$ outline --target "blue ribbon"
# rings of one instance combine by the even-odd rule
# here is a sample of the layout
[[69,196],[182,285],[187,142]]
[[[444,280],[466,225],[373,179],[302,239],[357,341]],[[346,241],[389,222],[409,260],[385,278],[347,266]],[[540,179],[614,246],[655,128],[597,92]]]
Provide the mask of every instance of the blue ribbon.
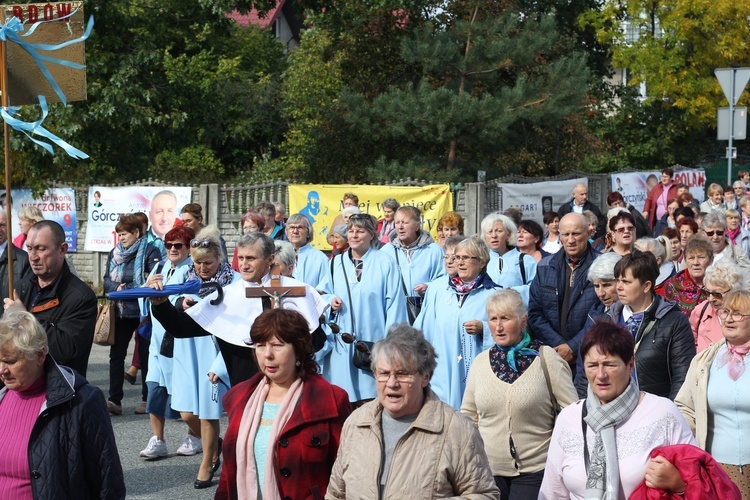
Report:
[[0,40],[16,43],[31,56],[62,103],[67,104],[66,97],[46,66],[44,61],[76,69],[84,69],[85,65],[61,59],[39,54],[37,50],[48,51],[55,51],[76,43],[81,43],[89,37],[94,23],[93,15],[89,19],[85,32],[80,38],[67,41],[56,45],[44,44],[34,44],[26,42],[23,38],[32,35],[37,27],[43,23],[50,22],[58,22],[75,14],[77,10],[68,15],[54,20],[38,21],[23,35],[18,34],[23,30],[23,23],[15,16],[8,20],[5,25],[0,26]]
[[31,140],[35,143],[41,146],[50,153],[54,155],[53,147],[48,143],[34,138],[29,134],[33,134],[45,137],[64,150],[70,156],[76,159],[85,159],[90,157],[87,154],[76,148],[43,127],[42,124],[48,114],[48,108],[45,95],[38,95],[39,101],[42,111],[42,116],[39,120],[32,122],[26,122],[13,117],[20,109],[19,107],[0,108],[0,114],[5,122],[14,129],[23,133]]
[[[63,92],[46,66],[46,62],[76,69],[85,69],[85,65],[62,59],[40,54],[36,51],[55,51],[76,43],[81,43],[89,37],[94,23],[93,15],[89,19],[84,34],[79,38],[53,45],[47,44],[34,44],[27,42],[22,38],[32,34],[40,24],[47,22],[58,22],[74,15],[77,10],[67,15],[53,20],[35,22],[24,35],[19,34],[23,29],[23,23],[15,16],[9,19],[5,25],[0,26],[0,40],[17,44],[31,56],[55,93],[63,104],[67,106],[67,99]],[[42,111],[42,118],[33,122],[25,122],[12,116],[18,112],[19,107],[12,107],[0,109],[0,114],[5,122],[14,129],[22,132],[35,143],[41,146],[50,153],[55,154],[51,145],[44,141],[34,139],[30,134],[38,135],[48,139],[62,149],[70,156],[77,159],[90,158],[87,154],[72,146],[62,139],[44,128],[42,124],[48,113],[48,108],[45,96],[39,94],[38,98]]]

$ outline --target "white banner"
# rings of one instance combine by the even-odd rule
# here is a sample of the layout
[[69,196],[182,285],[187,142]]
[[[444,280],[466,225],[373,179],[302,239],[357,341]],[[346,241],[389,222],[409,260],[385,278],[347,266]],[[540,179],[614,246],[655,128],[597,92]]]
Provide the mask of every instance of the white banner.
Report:
[[92,251],[108,252],[118,243],[115,228],[121,213],[145,212],[149,219],[149,231],[160,238],[172,228],[181,208],[191,202],[191,187],[153,186],[135,186],[119,187],[91,186],[89,190],[88,223],[86,233],[85,250]]
[[523,184],[499,183],[497,187],[501,190],[500,203],[500,211],[513,207],[520,209],[523,213],[523,218],[533,220],[539,223],[544,230],[543,219],[544,212],[557,211],[562,204],[572,199],[572,192],[575,185],[582,183],[588,186],[588,178],[575,178],[577,179],[560,180]]
[[[642,211],[646,200],[653,187],[659,183],[661,178],[661,171],[645,171],[641,172],[624,172],[611,174],[612,190],[620,192],[627,203],[632,204],[637,210]],[[673,182],[686,184],[694,198],[700,202],[704,201],[705,193],[705,182],[706,178],[704,169],[692,169],[688,170],[678,170],[674,172]]]

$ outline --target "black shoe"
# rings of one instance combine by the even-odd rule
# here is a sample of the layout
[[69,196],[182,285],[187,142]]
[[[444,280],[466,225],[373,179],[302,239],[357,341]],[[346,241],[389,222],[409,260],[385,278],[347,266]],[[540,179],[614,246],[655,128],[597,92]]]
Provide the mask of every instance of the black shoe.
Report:
[[209,487],[212,486],[212,482],[214,473],[213,470],[208,480],[202,481],[198,479],[195,480],[194,485],[194,489],[204,489]]
[[124,378],[130,385],[134,385],[136,382],[136,376],[131,375],[127,372],[124,372]]
[[212,474],[216,473],[221,465],[221,458],[222,446],[223,442],[222,438],[219,438],[218,443],[218,447],[217,458],[216,460],[212,462]]

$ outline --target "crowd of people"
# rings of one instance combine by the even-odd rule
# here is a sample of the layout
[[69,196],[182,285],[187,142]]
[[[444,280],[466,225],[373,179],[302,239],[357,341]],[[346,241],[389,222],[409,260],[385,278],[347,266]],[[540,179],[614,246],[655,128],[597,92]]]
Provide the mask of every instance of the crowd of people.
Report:
[[[183,207],[173,227],[153,231],[145,214],[122,214],[115,227],[118,242],[107,258],[104,292],[134,290],[139,298],[116,299],[108,398],[84,380],[97,308],[95,295],[67,268],[63,229],[52,221],[38,221],[28,227],[13,266],[18,290],[5,295],[5,312],[0,324],[0,420],[19,422],[0,430],[0,491],[24,498],[45,498],[74,487],[103,498],[123,498],[125,487],[110,420],[123,412],[123,384],[141,373],[142,397],[134,412],[148,414],[153,435],[139,455],[149,461],[171,454],[163,434],[167,420],[182,420],[186,433],[176,455],[204,454],[193,487],[201,489],[217,485],[216,498],[491,498],[495,499],[644,498],[673,495],[694,498],[750,499],[750,441],[743,438],[750,419],[749,376],[744,369],[750,349],[750,202],[746,178],[727,190],[711,185],[700,207],[666,168],[641,212],[612,192],[605,212],[588,199],[587,185],[575,185],[570,200],[543,216],[543,226],[514,209],[485,216],[476,235],[464,235],[464,219],[453,211],[438,220],[436,241],[422,227],[420,210],[385,199],[381,220],[361,211],[356,193],[345,193],[342,214],[325,235],[335,250],[329,255],[311,247],[315,234],[309,218],[301,213],[286,217],[283,205],[263,202],[241,216],[241,236],[230,256],[219,229],[203,223],[202,207],[194,202]],[[61,446],[77,432],[96,442],[47,464],[39,481],[36,460],[51,461],[46,455],[32,456],[37,446]],[[56,475],[66,459],[78,474],[65,483]],[[0,251],[6,244],[4,215],[0,214]],[[126,367],[126,352],[135,337],[134,360]],[[40,418],[40,407],[54,408],[54,418]],[[222,434],[220,419],[226,411],[229,423]]]

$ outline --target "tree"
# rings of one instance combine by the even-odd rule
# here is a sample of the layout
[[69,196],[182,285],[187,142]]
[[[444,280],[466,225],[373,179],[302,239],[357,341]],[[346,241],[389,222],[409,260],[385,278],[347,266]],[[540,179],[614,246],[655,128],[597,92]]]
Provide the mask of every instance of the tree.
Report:
[[428,23],[402,45],[402,57],[406,62],[422,69],[423,73],[418,83],[392,87],[369,102],[362,94],[344,94],[341,99],[349,111],[347,118],[363,137],[370,137],[374,143],[372,149],[382,153],[379,165],[407,165],[433,177],[439,165],[449,177],[470,174],[478,168],[500,170],[507,167],[498,161],[506,153],[540,131],[558,127],[567,115],[579,111],[583,104],[588,75],[584,56],[561,43],[552,16],[542,16],[540,21],[525,19],[516,12],[507,12],[497,19],[480,20],[479,8],[474,8],[470,19],[456,19],[446,30]]
[[728,67],[736,63],[746,64],[750,57],[750,47],[746,42],[750,35],[750,3],[733,0],[632,0],[614,1],[608,0],[600,10],[591,10],[582,17],[582,24],[594,27],[600,42],[611,46],[612,63],[615,67],[627,69],[630,76],[628,83],[636,86],[643,82],[647,87],[646,105],[658,104],[665,107],[674,107],[683,112],[684,126],[694,129],[713,126],[717,107],[725,105],[725,99],[712,70],[719,67]]

